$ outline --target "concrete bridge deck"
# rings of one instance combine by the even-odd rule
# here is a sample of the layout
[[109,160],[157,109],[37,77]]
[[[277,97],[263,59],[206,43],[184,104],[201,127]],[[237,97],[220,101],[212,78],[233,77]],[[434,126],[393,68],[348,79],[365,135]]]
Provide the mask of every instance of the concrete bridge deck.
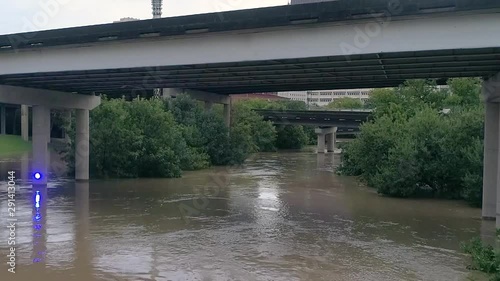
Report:
[[442,82],[451,77],[489,77],[500,71],[500,46],[497,34],[500,23],[500,2],[495,0],[374,0],[362,1],[341,0],[329,2],[274,7],[176,17],[6,35],[0,36],[0,84],[46,89],[85,94],[102,93],[120,96],[129,92],[140,94],[156,88],[180,88],[225,94],[296,90],[366,88],[397,86],[408,79],[423,78],[435,78]]

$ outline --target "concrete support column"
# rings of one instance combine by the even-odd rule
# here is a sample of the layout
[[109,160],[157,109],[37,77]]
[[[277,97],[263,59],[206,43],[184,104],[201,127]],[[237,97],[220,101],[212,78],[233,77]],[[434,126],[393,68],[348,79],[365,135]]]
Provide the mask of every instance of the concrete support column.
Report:
[[64,123],[65,121],[64,136],[65,142],[68,143],[70,142],[70,137],[68,133],[68,129],[66,129],[71,127],[72,117],[72,111],[68,109],[64,111]]
[[500,108],[498,103],[493,103],[487,102],[485,105],[485,119],[484,152],[483,186],[483,198],[482,217],[485,219],[494,219],[496,215],[497,185],[498,160],[499,144],[499,120]]
[[205,106],[205,110],[209,111],[212,110],[213,104],[213,102],[211,101],[206,101],[204,102]]
[[325,153],[325,136],[327,136],[323,133],[317,133],[317,152],[320,153]]
[[332,127],[320,128],[322,127],[314,129],[316,134],[317,134],[318,138],[318,143],[317,145],[318,153],[325,153],[325,142],[327,135],[329,139],[328,146],[328,152],[333,151],[334,147],[335,140],[335,136],[337,128]]
[[23,140],[28,141],[29,139],[29,107],[26,105],[21,105],[21,135]]
[[332,133],[328,134],[327,137],[327,144],[328,142],[327,151],[330,152],[334,152],[334,151],[336,147],[336,134],[337,128],[334,128]]
[[230,127],[231,123],[231,103],[227,103],[229,104],[224,104],[224,120],[227,127]]
[[0,107],[0,134],[5,135],[6,133],[6,108],[4,104],[1,104]]
[[78,181],[89,181],[89,138],[90,133],[89,126],[89,110],[83,109],[77,109],[76,111],[75,150],[75,179]]
[[37,173],[41,173],[41,178],[34,181],[33,186],[47,186],[48,170],[48,142],[50,138],[50,109],[45,106],[33,106],[33,138],[32,145],[33,151],[32,174]]

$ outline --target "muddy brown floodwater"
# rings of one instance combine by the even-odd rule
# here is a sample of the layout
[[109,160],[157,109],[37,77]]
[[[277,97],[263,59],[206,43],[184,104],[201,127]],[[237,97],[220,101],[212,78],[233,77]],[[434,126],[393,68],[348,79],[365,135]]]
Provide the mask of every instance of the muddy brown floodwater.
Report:
[[[7,221],[7,182],[3,180],[0,187],[0,280],[53,281],[134,280],[284,280],[357,280],[362,281],[441,280],[467,280],[472,274],[465,269],[469,260],[460,252],[460,243],[478,235],[493,236],[494,224],[480,220],[480,210],[457,201],[395,199],[378,196],[372,189],[361,186],[355,179],[335,175],[334,168],[340,160],[338,155],[281,152],[266,154],[257,154],[240,167],[222,167],[187,173],[180,179],[109,180],[74,183],[68,180],[53,181],[47,190],[38,190],[41,197],[40,206],[36,207],[33,199],[36,191],[21,181],[17,182],[16,209],[17,224],[16,231],[16,274],[7,273],[8,236]],[[22,169],[18,159],[4,159],[0,168],[3,179],[9,169]]]

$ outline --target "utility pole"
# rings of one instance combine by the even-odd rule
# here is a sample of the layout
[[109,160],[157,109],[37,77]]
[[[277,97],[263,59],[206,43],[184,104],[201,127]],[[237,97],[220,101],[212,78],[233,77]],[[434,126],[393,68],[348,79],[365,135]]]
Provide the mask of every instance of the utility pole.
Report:
[[[161,18],[162,14],[162,4],[163,0],[152,0],[152,14],[154,19],[159,18]],[[155,88],[153,94],[155,98],[161,98],[162,96],[162,89],[160,88]]]

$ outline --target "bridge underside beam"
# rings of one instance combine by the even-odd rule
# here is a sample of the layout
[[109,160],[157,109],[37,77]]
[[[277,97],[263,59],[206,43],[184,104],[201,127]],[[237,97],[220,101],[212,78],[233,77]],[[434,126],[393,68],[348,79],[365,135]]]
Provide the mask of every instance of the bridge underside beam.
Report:
[[24,105],[35,106],[44,106],[55,109],[61,108],[62,109],[83,109],[90,110],[95,108],[101,103],[101,99],[99,96],[75,94],[56,91],[30,88],[4,85],[0,85],[0,102],[4,103]]
[[185,94],[188,95],[194,99],[210,103],[226,104],[230,104],[230,97],[227,95],[223,95],[210,92],[189,89],[175,88],[164,88],[163,91],[164,97],[174,97],[181,94]]

